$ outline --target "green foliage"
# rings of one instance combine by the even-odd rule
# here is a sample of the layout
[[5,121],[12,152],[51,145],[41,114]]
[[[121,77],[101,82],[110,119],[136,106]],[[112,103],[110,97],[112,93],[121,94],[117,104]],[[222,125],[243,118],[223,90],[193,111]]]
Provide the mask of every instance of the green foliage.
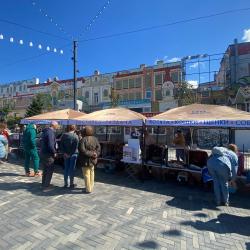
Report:
[[9,129],[13,129],[15,126],[15,125],[20,123],[21,118],[20,117],[12,116],[8,116],[7,120],[7,124]]
[[35,96],[32,100],[31,104],[29,106],[26,111],[25,117],[30,117],[32,116],[41,114],[43,110],[44,106],[43,101],[40,95],[36,95],[38,96]]
[[175,91],[175,99],[179,100],[178,101],[178,106],[182,106],[192,104],[197,102],[196,94],[196,90],[191,88],[190,89],[190,85],[186,82],[182,82]]
[[119,105],[119,101],[120,97],[119,94],[115,93],[115,91],[112,87],[111,91],[111,95],[109,96],[111,101],[111,107],[113,108],[118,106]]

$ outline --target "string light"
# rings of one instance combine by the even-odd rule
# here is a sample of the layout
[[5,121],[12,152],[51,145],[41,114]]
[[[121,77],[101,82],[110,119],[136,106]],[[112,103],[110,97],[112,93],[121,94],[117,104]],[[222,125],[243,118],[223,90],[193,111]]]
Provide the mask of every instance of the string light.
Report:
[[[44,46],[42,44],[37,44],[39,45],[36,45],[39,50],[41,50],[44,48],[42,47],[46,48],[47,51],[52,51],[50,52],[58,53],[62,55],[64,53],[62,49],[60,48],[53,48],[52,50],[50,46]],[[24,40],[22,39],[16,39],[17,43],[17,44],[24,45]],[[27,44],[29,47],[34,47],[34,43],[31,41],[27,42]],[[5,38],[10,40],[9,41],[10,43],[14,43],[15,39],[14,37],[9,37],[11,38]],[[4,40],[4,36],[1,32],[0,35],[0,40]]]
[[54,18],[47,13],[44,9],[39,6],[38,5],[36,1],[33,1],[32,3],[33,7],[37,9],[41,14],[43,16],[48,19],[49,22],[53,24],[65,35],[66,35],[72,39],[74,38],[73,35],[65,31],[64,27],[63,26],[58,24],[58,22],[55,22]]
[[96,15],[92,18],[88,25],[85,26],[84,30],[80,36],[78,37],[82,37],[84,34],[85,33],[90,30],[92,26],[96,21],[103,13],[109,6],[111,1],[109,0],[98,10],[98,11]]

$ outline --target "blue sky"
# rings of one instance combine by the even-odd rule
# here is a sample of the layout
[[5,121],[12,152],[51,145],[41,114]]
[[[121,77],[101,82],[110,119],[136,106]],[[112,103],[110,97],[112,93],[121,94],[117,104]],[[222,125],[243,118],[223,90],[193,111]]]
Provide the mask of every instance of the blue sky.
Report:
[[[16,80],[29,79],[37,76],[42,82],[49,77],[58,76],[60,80],[72,78],[72,50],[70,34],[77,38],[83,32],[82,39],[87,39],[148,27],[221,12],[229,10],[250,7],[250,0],[212,0],[206,1],[194,0],[190,1],[142,0],[111,0],[108,6],[92,25],[90,30],[83,33],[84,30],[99,10],[108,1],[102,0],[36,0],[34,7],[31,0],[10,0],[1,2],[0,19],[13,22],[68,39],[67,40],[39,33],[0,21],[0,33],[5,37],[0,42],[0,84]],[[79,76],[91,75],[96,68],[102,73],[138,67],[142,63],[153,65],[157,59],[169,60],[189,55],[223,53],[235,37],[241,42],[245,30],[250,30],[249,10],[166,27],[117,37],[79,43],[78,54],[78,60]],[[47,51],[43,47],[60,48],[66,45],[63,55],[52,52],[39,56]],[[195,73],[198,69],[197,64],[188,64],[188,73]],[[52,22],[43,14],[39,10],[40,8],[53,18]],[[212,70],[217,70],[219,61],[215,61],[211,66]],[[207,71],[207,62],[200,65],[201,71]],[[208,80],[208,74],[201,74],[201,82]],[[197,80],[198,75],[189,75],[188,80]],[[66,34],[59,30],[59,26],[66,30]],[[13,43],[9,42],[10,37],[15,38]],[[29,41],[33,42],[33,47],[28,46]],[[18,44],[18,40],[23,40],[23,45]],[[37,48],[39,44],[43,45],[41,50]],[[250,31],[247,36],[250,41]]]

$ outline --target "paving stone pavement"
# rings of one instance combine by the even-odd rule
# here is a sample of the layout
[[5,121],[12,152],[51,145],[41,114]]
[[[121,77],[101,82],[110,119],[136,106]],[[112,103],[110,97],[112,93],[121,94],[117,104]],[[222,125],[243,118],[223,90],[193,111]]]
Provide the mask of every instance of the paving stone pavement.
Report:
[[88,249],[182,249],[250,249],[250,196],[233,196],[231,207],[220,207],[216,209],[212,204],[213,197],[212,193],[203,191],[198,188],[192,188],[171,183],[162,183],[150,180],[143,183],[134,181],[123,176],[107,174],[98,169],[96,176],[95,192],[89,195],[82,193],[83,181],[80,175],[76,179],[78,186],[75,190],[66,190],[62,188],[64,178],[60,172],[54,174],[52,182],[57,186],[53,191],[42,193],[40,186],[41,177],[29,178],[23,176],[23,168],[17,164],[0,164],[0,249]]

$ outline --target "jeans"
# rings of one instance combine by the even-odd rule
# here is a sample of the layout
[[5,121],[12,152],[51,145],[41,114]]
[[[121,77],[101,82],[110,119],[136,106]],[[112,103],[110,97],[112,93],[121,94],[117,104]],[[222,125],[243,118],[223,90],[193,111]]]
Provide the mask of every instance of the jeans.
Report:
[[33,164],[34,172],[37,173],[39,168],[39,156],[36,148],[34,149],[33,149],[25,151],[25,172],[28,173],[31,171],[29,170],[30,164],[30,160],[34,161],[33,162]]
[[223,163],[219,161],[217,161],[217,163],[212,165],[208,165],[208,169],[213,179],[213,183],[214,191],[216,199],[217,204],[220,204],[221,202],[228,203],[229,199],[229,195],[228,182],[229,181],[231,176],[229,167]]
[[180,161],[180,158],[183,162],[185,157],[184,150],[185,149],[176,149],[176,155],[177,161]]
[[86,192],[91,192],[93,191],[94,183],[94,166],[92,165],[93,166],[83,167],[82,170],[85,182],[86,190]]
[[73,185],[74,183],[74,172],[75,168],[78,155],[76,154],[74,154],[68,158],[67,157],[64,161],[64,183],[67,187],[68,185],[68,179],[70,179],[70,185]]
[[52,177],[54,170],[54,157],[50,155],[42,154],[41,157],[41,161],[43,168],[42,185],[42,187],[49,187]]

